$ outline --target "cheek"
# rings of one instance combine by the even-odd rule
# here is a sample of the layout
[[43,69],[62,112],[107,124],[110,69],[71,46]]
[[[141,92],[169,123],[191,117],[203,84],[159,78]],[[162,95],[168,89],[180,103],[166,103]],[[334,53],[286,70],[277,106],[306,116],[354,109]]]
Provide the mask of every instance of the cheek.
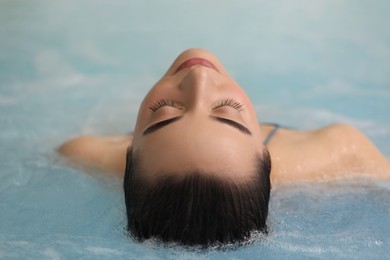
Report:
[[254,127],[258,126],[258,119],[256,111],[254,106],[252,102],[246,93],[240,88],[241,89],[237,89],[237,93],[236,91],[235,95],[239,96],[245,107],[248,117],[249,120],[253,128]]
[[252,102],[248,96],[244,91],[243,89],[239,88],[234,93],[235,96],[240,97],[240,99],[243,104],[251,114],[254,113],[255,110]]
[[149,114],[149,108],[148,110],[149,105],[152,101],[151,97],[152,98],[148,93],[145,97],[140,106],[138,112],[136,123],[134,131],[135,131],[135,135],[141,131],[147,123],[148,118]]
[[148,108],[155,102],[160,99],[164,97],[165,93],[164,89],[160,86],[156,84],[147,94],[144,98],[140,106],[139,113],[140,114],[141,114],[145,111],[148,111]]
[[174,83],[169,81],[165,79],[162,79],[158,82],[157,82],[147,94],[144,99],[142,103],[142,105],[149,106],[154,102],[158,100],[158,99],[165,98],[169,97],[172,93],[173,91],[172,86],[174,86]]
[[140,131],[145,127],[148,122],[150,116],[150,112],[149,107],[156,101],[167,96],[168,95],[166,87],[162,84],[157,83],[147,94],[143,100],[141,104],[139,109],[135,128],[135,132]]

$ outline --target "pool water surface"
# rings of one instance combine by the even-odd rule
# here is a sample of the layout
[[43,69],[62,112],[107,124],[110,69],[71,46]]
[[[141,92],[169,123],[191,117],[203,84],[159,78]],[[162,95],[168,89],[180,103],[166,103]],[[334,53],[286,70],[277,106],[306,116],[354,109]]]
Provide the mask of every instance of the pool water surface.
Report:
[[384,259],[390,254],[390,182],[364,180],[279,186],[272,189],[269,222],[272,232],[266,237],[256,237],[246,246],[228,250],[209,250],[187,249],[173,245],[162,245],[155,241],[137,243],[127,236],[125,230],[126,221],[121,179],[105,177],[98,173],[85,173],[66,164],[54,151],[65,140],[81,134],[107,135],[123,134],[133,130],[138,107],[147,91],[160,77],[179,53],[190,47],[203,47],[216,54],[247,92],[255,105],[260,121],[274,122],[302,129],[310,129],[337,122],[349,123],[363,131],[389,159],[390,153],[390,60],[389,1],[259,1],[195,1],[191,0],[155,1],[95,1],[89,0],[73,1],[1,1],[0,11],[0,259],[98,259],[102,258],[127,259],[296,259],[313,258]]

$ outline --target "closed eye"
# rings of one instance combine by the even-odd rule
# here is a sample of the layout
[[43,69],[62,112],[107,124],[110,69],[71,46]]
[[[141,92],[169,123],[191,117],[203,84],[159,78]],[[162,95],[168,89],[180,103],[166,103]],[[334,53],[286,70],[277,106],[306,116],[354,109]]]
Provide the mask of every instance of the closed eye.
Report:
[[231,107],[235,109],[240,112],[243,111],[243,104],[242,104],[239,102],[232,99],[226,99],[217,103],[217,104],[213,106],[212,110],[215,110],[219,108],[224,107],[226,106]]
[[173,107],[178,109],[180,110],[184,109],[176,102],[171,100],[163,99],[159,99],[161,100],[158,100],[149,107],[149,108],[152,112],[156,112],[159,109],[165,106]]

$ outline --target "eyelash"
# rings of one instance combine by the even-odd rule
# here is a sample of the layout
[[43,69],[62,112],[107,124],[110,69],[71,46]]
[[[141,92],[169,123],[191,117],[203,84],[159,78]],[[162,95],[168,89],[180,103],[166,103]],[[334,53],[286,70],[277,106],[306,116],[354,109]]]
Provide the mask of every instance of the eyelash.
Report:
[[240,103],[232,99],[228,99],[221,101],[214,106],[213,109],[213,110],[226,106],[232,107],[233,108],[240,112],[241,111],[243,110],[243,104]]
[[[160,99],[151,105],[149,108],[152,112],[156,112],[159,109],[165,106],[168,106],[176,108],[180,110],[184,109],[182,108],[175,102],[170,100],[164,99]],[[215,110],[222,107],[228,106],[233,108],[240,112],[241,111],[243,110],[243,105],[240,103],[232,99],[225,99],[227,100],[223,100],[216,104],[212,109],[213,110]]]
[[156,112],[159,109],[165,106],[168,106],[176,108],[182,110],[182,109],[176,102],[169,100],[165,99],[161,99],[152,104],[149,108],[152,112]]

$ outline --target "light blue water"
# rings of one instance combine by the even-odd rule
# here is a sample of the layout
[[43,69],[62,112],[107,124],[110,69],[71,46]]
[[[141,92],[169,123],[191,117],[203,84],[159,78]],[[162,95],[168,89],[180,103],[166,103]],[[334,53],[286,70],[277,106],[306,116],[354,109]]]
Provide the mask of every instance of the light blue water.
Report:
[[390,156],[390,60],[389,1],[336,1],[332,0],[308,1],[205,1],[180,0],[164,1],[91,1],[40,0],[36,1],[1,1],[0,7],[0,259],[17,258],[49,259],[100,258],[188,259],[313,258],[381,259],[390,255],[390,183],[365,182],[277,187],[272,191],[270,222],[273,231],[267,238],[236,250],[206,252],[159,245],[153,242],[135,243],[124,235],[125,212],[120,180],[88,175],[66,166],[52,152],[61,142],[80,134],[112,134],[125,133],[132,129],[138,106],[143,96],[181,51],[190,47],[204,47],[215,53],[249,94],[256,105],[260,120],[277,122],[295,127],[310,128],[341,121],[353,124],[367,134],[385,155]]

